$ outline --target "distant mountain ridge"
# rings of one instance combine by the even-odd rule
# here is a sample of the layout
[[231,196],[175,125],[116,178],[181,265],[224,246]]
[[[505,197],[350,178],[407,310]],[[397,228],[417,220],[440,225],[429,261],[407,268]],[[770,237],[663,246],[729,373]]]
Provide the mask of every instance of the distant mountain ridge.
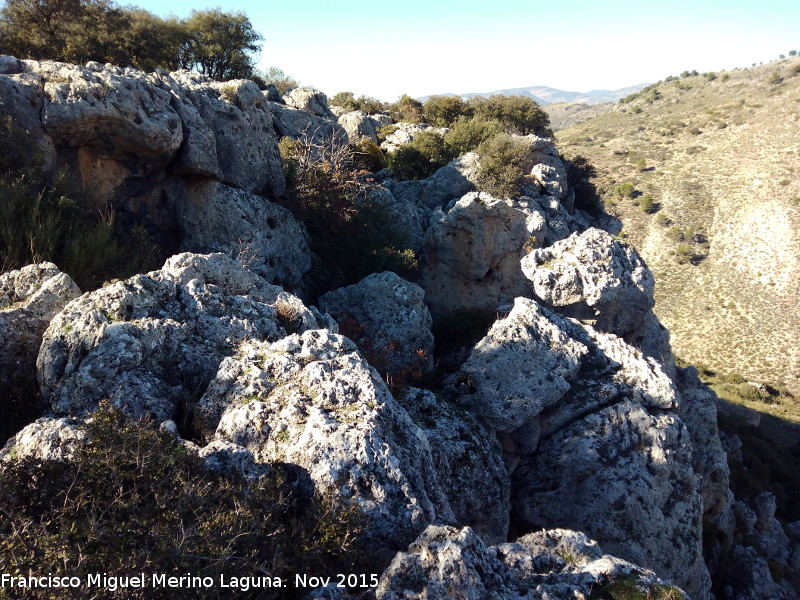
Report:
[[[469,99],[475,97],[489,97],[493,95],[520,95],[530,97],[539,104],[566,103],[597,104],[607,102],[615,102],[628,95],[639,91],[648,85],[648,83],[641,83],[615,90],[598,89],[585,92],[579,92],[562,90],[546,86],[534,86],[502,89],[490,92],[457,94],[449,93],[436,95],[451,96],[459,96],[464,99]],[[424,102],[431,96],[425,96],[418,99]]]

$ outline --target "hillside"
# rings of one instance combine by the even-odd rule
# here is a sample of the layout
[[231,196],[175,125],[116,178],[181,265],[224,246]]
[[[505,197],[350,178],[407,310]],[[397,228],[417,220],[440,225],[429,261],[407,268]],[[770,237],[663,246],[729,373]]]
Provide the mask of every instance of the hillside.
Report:
[[[475,97],[489,97],[493,95],[503,95],[508,96],[521,95],[532,99],[542,105],[559,103],[580,104],[595,104],[615,102],[622,98],[638,91],[649,84],[641,83],[614,90],[591,90],[587,92],[578,92],[558,89],[546,86],[533,86],[501,89],[489,92],[474,92],[458,94],[436,94],[447,96],[458,96],[464,99],[469,99]],[[418,99],[425,101],[430,95]]]
[[[658,83],[606,113],[557,133],[558,143],[568,157],[583,155],[598,169],[595,182],[605,202],[606,209],[621,220],[624,237],[640,251],[656,275],[656,313],[671,332],[676,355],[717,372],[786,387],[795,393],[800,392],[800,349],[795,341],[800,322],[797,301],[800,290],[800,159],[800,58],[795,57],[766,65],[716,74],[695,74]],[[654,204],[649,214],[638,205],[645,194],[650,194]],[[632,183],[633,193],[614,194],[614,186]]]

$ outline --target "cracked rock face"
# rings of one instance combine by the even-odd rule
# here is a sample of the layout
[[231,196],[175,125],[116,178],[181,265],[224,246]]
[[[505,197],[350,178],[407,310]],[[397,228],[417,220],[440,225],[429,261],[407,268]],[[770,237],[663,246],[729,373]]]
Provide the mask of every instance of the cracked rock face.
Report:
[[276,309],[279,302],[295,308],[297,329],[319,328],[316,318],[294,297],[249,271],[228,256],[220,254],[203,255],[181,254],[170,258],[161,270],[112,284],[70,302],[52,321],[45,334],[37,364],[42,395],[57,415],[79,416],[93,411],[101,400],[107,398],[116,406],[137,417],[153,415],[158,422],[173,418],[199,395],[214,375],[221,360],[234,352],[243,338],[277,339],[286,335]]
[[680,400],[676,386],[656,362],[617,337],[561,317],[525,298],[517,298],[509,315],[495,323],[448,385],[461,394],[459,401],[497,430],[512,481],[512,521],[525,530],[562,526],[584,531],[616,554],[670,578],[699,598],[706,597],[710,583],[701,552],[701,524],[703,506],[692,467],[691,437],[676,413]]
[[687,598],[682,591],[657,578],[654,573],[612,556],[604,555],[595,542],[578,532],[562,530],[544,531],[520,538],[517,542],[488,547],[470,528],[461,528],[429,526],[406,551],[399,553],[381,577],[375,594],[379,600],[482,600],[489,598],[500,600],[516,600],[552,598],[585,598],[599,588],[613,593],[621,580],[639,588],[639,593],[648,594],[670,589],[677,598]]
[[580,304],[586,305],[594,312],[594,327],[602,331],[624,336],[634,330],[653,306],[654,279],[651,272],[632,248],[613,239],[607,232],[597,229],[590,229],[580,234],[575,234],[546,248],[536,249],[522,260],[522,270],[532,282],[535,294],[551,307],[569,307]]
[[407,411],[416,425],[421,428],[429,442],[437,477],[453,511],[456,525],[471,527],[488,544],[506,542],[508,533],[510,506],[510,481],[502,457],[502,449],[495,436],[472,413],[425,390],[414,388],[406,388],[397,400]]
[[304,468],[319,493],[355,508],[366,517],[367,529],[364,541],[368,548],[382,555],[406,546],[428,523],[453,523],[453,514],[437,480],[428,439],[395,400],[376,371],[367,364],[349,339],[320,330],[287,337],[275,343],[250,341],[242,345],[237,356],[226,359],[195,410],[203,433],[247,449],[258,463],[285,462]]
[[52,263],[39,263],[0,275],[0,361],[0,403],[10,402],[12,397],[32,394],[35,386],[36,360],[45,330],[53,318],[66,304],[80,295],[80,290],[70,277],[63,273]]
[[499,304],[525,292],[528,286],[520,269],[520,260],[523,254],[522,247],[529,236],[526,225],[527,218],[523,212],[512,207],[507,202],[483,193],[472,192],[460,199],[445,212],[436,211],[426,235],[421,260],[422,273],[420,284],[426,291],[426,300],[433,316],[465,309],[495,309]]
[[337,289],[320,297],[319,307],[333,316],[339,325],[340,331],[355,341],[362,353],[379,370],[409,383],[433,368],[434,339],[431,332],[432,320],[430,313],[424,302],[424,292],[417,284],[406,281],[391,271],[378,274],[371,274],[356,284]]

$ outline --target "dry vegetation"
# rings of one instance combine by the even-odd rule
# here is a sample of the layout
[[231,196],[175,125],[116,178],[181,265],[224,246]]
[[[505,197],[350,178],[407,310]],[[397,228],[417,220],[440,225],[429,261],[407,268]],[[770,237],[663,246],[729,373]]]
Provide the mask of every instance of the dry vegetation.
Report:
[[[675,352],[689,361],[704,364],[723,374],[737,373],[753,380],[800,391],[800,347],[794,342],[800,323],[797,301],[800,292],[800,110],[800,56],[735,71],[671,77],[628,98],[605,113],[556,133],[559,146],[568,157],[583,155],[598,168],[595,182],[609,212],[621,219],[623,234],[643,255],[656,275],[656,312],[672,333]],[[629,182],[633,191],[620,188]],[[642,202],[649,193],[651,205]]]

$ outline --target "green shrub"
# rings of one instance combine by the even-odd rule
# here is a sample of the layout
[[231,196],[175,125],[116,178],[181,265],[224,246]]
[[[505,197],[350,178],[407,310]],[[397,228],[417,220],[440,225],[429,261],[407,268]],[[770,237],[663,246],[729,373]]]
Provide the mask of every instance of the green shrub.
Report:
[[543,137],[549,137],[553,136],[550,126],[549,117],[533,99],[523,96],[512,96],[494,95],[489,98],[477,97],[471,99],[469,104],[476,116],[485,120],[501,122],[506,133],[523,135],[532,134]]
[[455,153],[444,140],[442,136],[433,131],[424,131],[417,134],[411,142],[403,146],[388,156],[389,167],[393,170],[398,179],[405,180],[412,179],[416,180],[428,177],[455,157]]
[[696,254],[693,247],[689,244],[684,244],[679,245],[674,252],[678,264],[685,264],[694,261],[696,257]]
[[646,213],[650,213],[655,212],[656,206],[652,197],[650,194],[644,194],[640,200],[639,205],[642,211]]
[[[92,443],[79,446],[71,463],[26,459],[7,462],[0,471],[0,560],[5,572],[18,576],[31,572],[58,575],[155,572],[211,576],[218,582],[220,574],[235,575],[260,572],[288,578],[297,572],[334,573],[341,568],[355,568],[354,549],[364,522],[354,510],[337,506],[315,494],[306,475],[290,466],[272,465],[269,475],[250,482],[234,470],[223,474],[210,473],[202,462],[171,435],[157,431],[151,424],[126,418],[120,411],[104,407],[93,414],[93,421],[83,427]],[[148,589],[148,598],[197,597],[197,591]],[[259,598],[286,598],[287,590],[260,590]],[[102,598],[130,598],[130,590],[105,591]],[[215,587],[219,597],[240,597],[236,590],[228,591]]]
[[614,187],[615,194],[619,197],[626,197],[628,198],[632,196],[635,189],[632,183],[624,183]]
[[642,172],[646,170],[647,166],[646,160],[643,158],[638,158],[635,164],[638,171]]
[[377,99],[365,96],[355,97],[353,92],[346,91],[335,94],[329,101],[329,105],[339,106],[349,111],[354,111],[359,110],[371,114],[385,110],[386,107],[384,103]]
[[387,167],[387,161],[385,155],[378,145],[367,138],[362,138],[350,146],[352,154],[353,160],[357,166],[371,172],[376,172]]
[[425,121],[431,125],[437,127],[449,127],[460,118],[471,116],[472,112],[470,106],[458,96],[432,96],[423,104],[423,113]]
[[523,167],[529,159],[530,148],[529,143],[506,134],[501,134],[483,142],[476,150],[481,157],[478,178],[478,189],[498,197],[512,197],[518,194],[523,175]]
[[423,105],[420,101],[404,93],[395,103],[389,105],[388,109],[390,114],[395,121],[414,123],[422,123],[424,119]]
[[452,125],[450,130],[444,137],[445,142],[453,151],[454,155],[462,155],[476,149],[480,144],[501,132],[503,127],[499,121],[495,121],[485,120],[479,117],[468,118],[462,116]]

